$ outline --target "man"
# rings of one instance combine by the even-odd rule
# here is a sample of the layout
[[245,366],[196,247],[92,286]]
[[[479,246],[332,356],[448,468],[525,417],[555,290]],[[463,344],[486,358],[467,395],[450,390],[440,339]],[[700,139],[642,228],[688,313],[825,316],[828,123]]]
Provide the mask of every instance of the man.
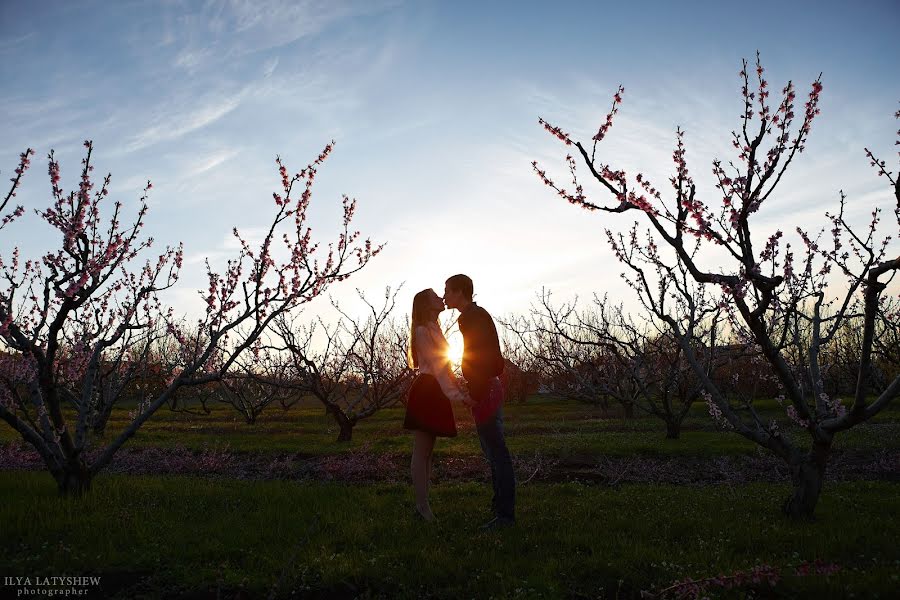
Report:
[[459,274],[445,280],[444,301],[448,308],[460,310],[458,325],[463,338],[462,372],[468,386],[469,394],[472,400],[471,407],[482,449],[491,469],[493,489],[492,507],[495,517],[484,525],[482,529],[492,529],[512,525],[515,521],[514,509],[515,501],[515,478],[511,458],[504,439],[502,414],[503,390],[499,377],[503,371],[504,363],[494,322],[488,312],[473,302],[473,282],[467,275]]

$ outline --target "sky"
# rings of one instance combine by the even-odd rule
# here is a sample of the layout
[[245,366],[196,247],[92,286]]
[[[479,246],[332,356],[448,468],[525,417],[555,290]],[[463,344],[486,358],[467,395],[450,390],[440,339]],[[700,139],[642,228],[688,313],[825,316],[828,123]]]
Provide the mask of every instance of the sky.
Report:
[[[565,148],[538,125],[539,116],[586,141],[602,123],[617,86],[625,86],[625,99],[600,153],[605,163],[664,182],[671,173],[675,127],[684,128],[688,163],[702,197],[714,205],[711,160],[733,158],[729,133],[739,125],[741,59],[760,53],[773,91],[794,80],[802,103],[812,81],[822,72],[821,112],[806,148],[757,219],[760,240],[777,228],[825,226],[824,212],[837,207],[839,189],[847,193],[849,218],[861,224],[875,205],[891,210],[891,189],[870,167],[862,149],[869,146],[896,171],[895,136],[900,83],[895,70],[900,50],[900,5],[896,2],[458,2],[236,0],[228,2],[51,1],[38,3],[1,0],[0,5],[0,174],[10,175],[26,146],[38,152],[17,199],[29,209],[50,204],[45,155],[55,148],[66,190],[77,186],[83,139],[93,139],[96,174],[112,172],[111,196],[134,210],[144,182],[153,181],[146,228],[157,249],[184,241],[186,261],[177,288],[163,297],[181,313],[199,314],[203,303],[196,290],[205,288],[204,258],[219,268],[238,251],[230,229],[257,240],[274,213],[271,194],[281,186],[274,158],[279,154],[292,172],[299,171],[332,139],[335,151],[318,172],[310,221],[322,242],[339,234],[342,193],[358,200],[356,227],[386,249],[361,272],[330,289],[329,294],[353,313],[356,287],[378,302],[386,286],[402,285],[400,311],[408,313],[414,293],[430,286],[441,294],[446,277],[465,272],[475,281],[476,300],[497,316],[524,312],[544,287],[560,299],[604,293],[631,306],[636,303],[605,240],[604,228],[627,229],[633,216],[586,213],[555,196],[532,172],[533,159],[565,181]],[[2,232],[0,255],[19,245],[24,256],[36,256],[54,242],[53,231],[32,213]],[[310,305],[310,314],[325,310],[327,297]],[[605,201],[599,189],[588,187],[589,197]]]

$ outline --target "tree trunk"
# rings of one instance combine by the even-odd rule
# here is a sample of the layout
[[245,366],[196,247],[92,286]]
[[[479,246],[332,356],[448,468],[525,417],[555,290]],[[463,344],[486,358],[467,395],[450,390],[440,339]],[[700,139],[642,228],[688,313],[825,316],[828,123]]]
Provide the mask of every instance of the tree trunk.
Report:
[[101,437],[105,435],[105,429],[112,412],[113,404],[111,401],[108,405],[104,403],[99,412],[95,414],[92,426],[94,434]]
[[668,419],[670,420],[666,420],[666,439],[679,439],[680,435],[680,423],[673,419]]
[[624,408],[624,419],[634,419],[634,403],[630,401],[626,401],[622,403]]
[[67,464],[63,469],[52,472],[57,483],[59,495],[66,497],[80,497],[91,489],[92,476],[89,469],[81,460],[75,459]]
[[352,437],[353,423],[345,418],[343,420],[339,420],[340,431],[337,440],[339,442],[350,442]]
[[814,516],[814,511],[822,490],[829,446],[816,445],[808,455],[804,456],[797,462],[790,465],[792,481],[794,487],[792,496],[785,501],[783,508],[784,513],[793,519],[804,520],[812,520]]
[[340,429],[337,441],[340,442],[347,442],[351,441],[352,435],[352,431],[356,421],[348,418],[340,408],[336,406],[326,406],[326,412],[332,415]]

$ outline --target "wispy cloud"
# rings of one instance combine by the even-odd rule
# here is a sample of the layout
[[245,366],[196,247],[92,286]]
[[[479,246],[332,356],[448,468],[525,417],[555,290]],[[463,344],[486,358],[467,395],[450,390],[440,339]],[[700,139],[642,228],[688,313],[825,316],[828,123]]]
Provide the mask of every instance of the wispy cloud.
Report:
[[64,110],[70,110],[72,103],[72,96],[59,96],[37,100],[37,99],[10,95],[0,102],[0,109],[7,117],[16,119],[27,120],[40,116],[44,116],[54,114]]
[[190,106],[186,111],[183,107],[173,106],[168,106],[158,113],[153,119],[153,123],[136,134],[125,143],[124,151],[130,152],[142,149],[160,142],[176,140],[197,130],[207,126],[224,117],[237,108],[246,94],[243,90],[228,97],[217,99],[210,99],[204,104],[197,108]]
[[193,71],[204,64],[207,59],[214,54],[209,48],[189,48],[181,51],[175,56],[174,63],[175,66],[189,71]]
[[317,35],[338,22],[368,15],[376,14],[395,7],[402,2],[394,0],[365,0],[361,1],[311,0],[302,1],[284,0],[230,0],[226,2],[205,4],[199,12],[181,16],[174,37],[189,40],[176,57],[174,65],[190,70],[254,53],[277,48]]
[[217,151],[196,160],[188,166],[183,176],[190,178],[195,177],[213,169],[233,158],[239,154],[239,150],[234,148],[229,148]]
[[31,40],[36,38],[36,33],[33,31],[18,36],[6,38],[0,38],[0,53],[4,53],[16,51],[20,49],[20,47]]
[[279,62],[279,57],[275,57],[268,60],[264,65],[262,74],[263,78],[269,78],[273,73],[277,67]]

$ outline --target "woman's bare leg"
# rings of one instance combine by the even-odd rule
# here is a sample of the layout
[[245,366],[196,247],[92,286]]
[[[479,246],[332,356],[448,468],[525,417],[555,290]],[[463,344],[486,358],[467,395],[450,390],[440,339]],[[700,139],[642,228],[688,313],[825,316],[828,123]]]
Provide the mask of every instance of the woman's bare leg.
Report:
[[429,433],[416,430],[414,434],[414,441],[411,464],[411,472],[416,501],[416,510],[427,520],[435,519],[428,502],[428,491],[430,470],[429,466],[430,458],[434,445],[435,437]]

